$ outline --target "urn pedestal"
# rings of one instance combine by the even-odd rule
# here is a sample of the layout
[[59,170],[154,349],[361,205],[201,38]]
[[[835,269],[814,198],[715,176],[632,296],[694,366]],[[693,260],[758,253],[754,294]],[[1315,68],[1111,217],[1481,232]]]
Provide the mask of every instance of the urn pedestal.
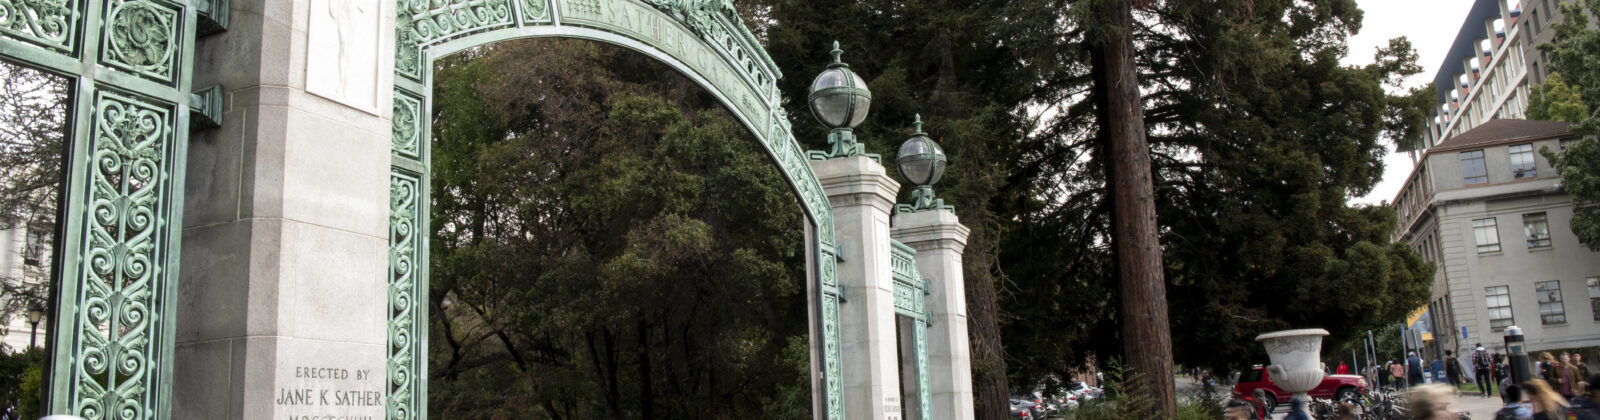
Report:
[[1330,333],[1323,329],[1299,329],[1274,332],[1260,335],[1255,339],[1263,343],[1268,353],[1271,363],[1266,369],[1277,386],[1305,402],[1310,402],[1307,392],[1313,389],[1320,383],[1324,376],[1320,363],[1320,350],[1322,338]]

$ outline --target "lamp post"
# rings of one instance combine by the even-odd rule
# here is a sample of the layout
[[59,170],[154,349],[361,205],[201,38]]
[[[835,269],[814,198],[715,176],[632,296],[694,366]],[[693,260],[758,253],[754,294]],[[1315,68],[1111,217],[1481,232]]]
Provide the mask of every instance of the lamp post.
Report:
[[36,347],[36,338],[38,325],[43,317],[44,313],[43,309],[38,304],[34,304],[29,307],[27,314],[27,318],[32,326],[32,330],[30,334],[30,342],[29,349]]
[[911,213],[932,210],[953,210],[952,206],[945,205],[942,199],[936,199],[932,186],[941,179],[947,165],[947,157],[942,148],[923,131],[919,114],[914,122],[915,131],[911,138],[904,142],[899,149],[896,162],[901,174],[917,187],[913,191],[913,204],[898,204],[895,210],[900,213]]
[[828,140],[832,150],[808,152],[808,158],[815,160],[822,160],[855,156],[866,156],[878,159],[876,155],[865,154],[863,145],[858,144],[852,129],[861,124],[867,116],[871,102],[871,93],[863,79],[841,60],[842,52],[835,40],[832,51],[833,61],[812,83],[808,99],[809,108],[816,119],[831,130]]

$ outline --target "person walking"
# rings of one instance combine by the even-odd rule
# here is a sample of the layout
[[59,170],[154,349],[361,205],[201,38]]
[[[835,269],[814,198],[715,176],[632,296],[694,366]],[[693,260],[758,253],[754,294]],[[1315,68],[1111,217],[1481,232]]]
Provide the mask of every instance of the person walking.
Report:
[[1463,384],[1462,369],[1459,361],[1450,350],[1445,350],[1445,364],[1446,378],[1451,386],[1456,388],[1458,398]]
[[1551,353],[1547,352],[1541,352],[1539,356],[1538,368],[1539,370],[1539,377],[1546,381],[1548,384],[1552,385],[1558,382],[1559,373],[1555,368],[1557,361]]
[[1524,384],[1524,388],[1533,413],[1532,420],[1566,420],[1565,415],[1568,404],[1567,400],[1555,392],[1546,381],[1539,379],[1533,379]]
[[1341,360],[1335,371],[1336,374],[1341,374],[1341,375],[1350,373],[1350,368],[1345,362]]
[[1417,386],[1425,383],[1421,358],[1414,352],[1410,352],[1406,360],[1407,377],[1409,386]]
[[1397,363],[1391,360],[1388,369],[1391,376],[1392,374],[1391,385],[1397,388],[1405,387],[1406,377],[1405,367],[1401,363]]
[[[1580,378],[1590,378],[1591,376],[1589,369],[1582,359],[1582,354],[1575,351],[1572,355],[1572,365],[1578,370]],[[1592,387],[1596,384],[1592,381],[1587,381]]]
[[1600,404],[1596,401],[1600,401],[1600,375],[1587,376],[1586,383],[1589,385],[1584,394],[1572,400],[1569,408],[1572,414],[1571,418],[1579,420],[1600,420]]
[[1495,379],[1492,374],[1493,370],[1494,360],[1491,354],[1483,347],[1481,343],[1477,343],[1475,350],[1470,354],[1470,361],[1474,371],[1474,380],[1479,386],[1482,397],[1488,397],[1493,395]]
[[1455,420],[1459,418],[1457,414],[1447,409],[1452,401],[1452,392],[1449,387],[1439,384],[1418,385],[1409,393],[1408,398],[1410,412],[1414,420]]
[[1528,405],[1522,402],[1522,394],[1521,387],[1517,385],[1511,385],[1502,388],[1502,396],[1505,401],[1504,406],[1496,412],[1492,420],[1527,420],[1531,419],[1533,415],[1532,411]]
[[1307,411],[1306,406],[1306,402],[1297,397],[1292,397],[1290,401],[1290,412],[1285,416],[1283,420],[1312,420]]
[[1583,377],[1578,374],[1577,369],[1571,364],[1572,360],[1569,353],[1562,353],[1556,367],[1559,383],[1552,383],[1556,391],[1569,400],[1575,397],[1578,391],[1581,391],[1577,382]]

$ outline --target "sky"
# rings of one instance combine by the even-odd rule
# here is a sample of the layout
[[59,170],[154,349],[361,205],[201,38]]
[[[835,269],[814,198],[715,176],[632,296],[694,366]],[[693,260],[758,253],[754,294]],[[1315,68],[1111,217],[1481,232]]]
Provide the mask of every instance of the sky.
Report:
[[[1426,70],[1407,81],[1407,87],[1419,86],[1430,82],[1438,70],[1472,4],[1473,0],[1357,0],[1357,4],[1365,13],[1361,32],[1349,39],[1349,55],[1342,62],[1349,65],[1362,65],[1372,63],[1375,50],[1395,37],[1405,36],[1410,40],[1419,57],[1419,62]],[[1391,152],[1385,160],[1385,173],[1382,181],[1369,195],[1351,200],[1352,203],[1373,204],[1392,200],[1414,167],[1407,153],[1393,153],[1390,145]],[[1508,0],[1510,6],[1515,7],[1519,0]]]

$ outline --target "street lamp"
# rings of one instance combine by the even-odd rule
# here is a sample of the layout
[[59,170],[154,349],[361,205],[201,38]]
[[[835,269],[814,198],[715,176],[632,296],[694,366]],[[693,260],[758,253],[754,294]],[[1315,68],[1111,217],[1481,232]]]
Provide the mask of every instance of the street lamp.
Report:
[[808,153],[811,159],[818,160],[866,155],[863,146],[857,143],[852,129],[861,124],[867,116],[871,101],[871,93],[863,79],[841,60],[842,51],[839,47],[839,43],[835,40],[832,51],[833,61],[812,83],[808,100],[810,110],[819,122],[831,129],[828,140],[832,148],[827,152],[816,151]]
[[899,204],[895,209],[900,213],[911,213],[930,210],[953,210],[952,206],[945,205],[942,199],[936,199],[932,186],[942,178],[947,165],[947,156],[940,146],[922,131],[923,122],[918,114],[914,122],[915,132],[899,149],[896,162],[901,173],[916,187],[913,191],[913,205]]
[[44,311],[42,307],[36,303],[29,307],[27,314],[27,318],[32,326],[32,330],[30,334],[30,349],[36,347],[36,338],[38,325],[43,317]]

